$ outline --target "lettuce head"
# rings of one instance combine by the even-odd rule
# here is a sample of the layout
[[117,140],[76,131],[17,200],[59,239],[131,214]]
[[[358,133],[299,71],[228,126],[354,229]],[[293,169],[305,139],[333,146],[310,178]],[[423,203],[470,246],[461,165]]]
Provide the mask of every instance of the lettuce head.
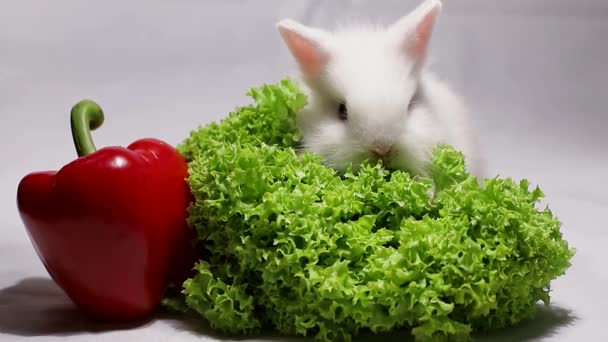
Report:
[[200,316],[213,328],[229,334],[251,336],[269,328],[282,334],[311,336],[320,341],[349,340],[362,331],[380,332],[406,328],[419,340],[469,340],[471,332],[509,326],[534,316],[538,301],[549,303],[550,282],[565,272],[574,253],[560,233],[560,222],[548,208],[536,208],[544,193],[524,180],[519,182],[497,177],[478,181],[467,172],[462,154],[448,146],[436,146],[432,160],[433,167],[429,177],[414,177],[405,172],[387,170],[379,164],[368,163],[357,171],[340,174],[325,166],[316,155],[296,152],[300,136],[295,123],[295,113],[306,104],[306,98],[294,81],[285,80],[251,89],[252,104],[237,108],[224,119],[195,129],[178,148],[189,162],[189,182],[194,198],[189,209],[189,221],[202,245],[202,258],[194,267],[195,275],[183,283],[178,296],[165,298],[165,305]]

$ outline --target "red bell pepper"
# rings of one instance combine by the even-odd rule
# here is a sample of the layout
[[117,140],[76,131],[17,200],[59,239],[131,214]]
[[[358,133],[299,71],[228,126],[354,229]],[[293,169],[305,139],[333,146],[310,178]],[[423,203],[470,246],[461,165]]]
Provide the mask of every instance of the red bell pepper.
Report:
[[50,275],[84,313],[96,319],[118,321],[144,320],[158,307],[166,285],[170,282],[181,284],[196,261],[191,242],[195,232],[187,226],[187,208],[192,198],[187,182],[187,163],[171,145],[156,139],[142,139],[134,142],[126,148],[114,146],[96,150],[89,132],[102,125],[104,118],[102,110],[96,103],[85,99],[74,106],[71,113],[72,134],[79,158],[61,168],[58,172],[52,171],[30,173],[23,178],[18,186],[17,203],[20,215],[36,251]]

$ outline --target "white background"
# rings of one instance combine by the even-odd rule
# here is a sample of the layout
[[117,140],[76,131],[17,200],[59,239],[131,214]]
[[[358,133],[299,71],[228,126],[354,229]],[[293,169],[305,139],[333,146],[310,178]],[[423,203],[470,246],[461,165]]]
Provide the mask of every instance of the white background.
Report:
[[[20,178],[30,171],[56,169],[76,158],[69,129],[69,110],[75,102],[85,97],[98,101],[106,113],[106,123],[93,135],[97,146],[126,145],[142,136],[153,136],[177,145],[196,126],[221,118],[238,105],[247,104],[246,89],[265,83],[272,83],[293,72],[292,61],[274,28],[275,21],[288,16],[316,26],[332,27],[335,22],[360,17],[388,24],[413,8],[416,2],[403,0],[379,1],[253,1],[156,0],[136,1],[0,0],[0,235],[0,341],[62,339],[85,341],[199,341],[222,338],[203,326],[198,329],[175,320],[159,319],[139,328],[125,329],[99,326],[83,321],[63,294],[48,277],[29,242],[15,205],[16,188]],[[608,247],[606,216],[608,209],[608,148],[606,102],[608,98],[608,2],[601,0],[510,0],[445,0],[444,10],[434,34],[431,54],[435,70],[465,96],[480,129],[489,173],[516,178],[526,178],[546,192],[546,202],[563,223],[564,237],[578,250],[571,268],[553,284],[553,307],[541,311],[536,320],[482,338],[494,341],[605,341],[608,337],[605,324]]]

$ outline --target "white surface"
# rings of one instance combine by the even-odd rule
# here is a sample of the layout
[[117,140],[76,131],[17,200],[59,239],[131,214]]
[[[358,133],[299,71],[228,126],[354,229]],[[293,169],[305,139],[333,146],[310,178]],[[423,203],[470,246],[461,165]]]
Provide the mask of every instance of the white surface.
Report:
[[[329,26],[336,20],[351,17],[371,17],[387,24],[412,8],[414,1],[230,1],[66,1],[0,0],[0,207],[0,340],[149,341],[200,341],[224,339],[205,328],[196,329],[180,321],[159,318],[144,326],[120,329],[83,322],[61,291],[50,281],[35,254],[17,214],[14,197],[19,179],[29,171],[58,168],[75,157],[69,130],[68,111],[76,101],[87,96],[99,102],[106,113],[106,123],[94,136],[97,146],[128,143],[142,136],[154,136],[176,144],[198,125],[222,117],[235,106],[250,101],[243,96],[248,87],[274,81],[291,72],[291,61],[273,26],[277,19],[289,16],[310,24]],[[604,0],[568,1],[547,0],[487,1],[446,1],[431,51],[437,69],[466,96],[481,129],[490,172],[517,178],[526,177],[547,194],[546,201],[563,223],[564,236],[577,251],[571,268],[553,284],[553,307],[541,311],[536,320],[482,338],[491,341],[608,341],[604,320],[608,299],[604,289],[608,281],[606,214],[608,210],[608,152],[606,101],[608,93],[608,45],[608,5]]]

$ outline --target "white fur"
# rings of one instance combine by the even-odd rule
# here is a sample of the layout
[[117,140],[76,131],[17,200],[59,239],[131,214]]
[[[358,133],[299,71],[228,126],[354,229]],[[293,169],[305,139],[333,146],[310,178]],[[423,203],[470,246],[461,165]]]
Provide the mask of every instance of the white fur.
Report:
[[[298,125],[303,133],[303,149],[320,155],[328,166],[342,171],[351,164],[356,169],[362,161],[373,157],[371,150],[378,144],[392,144],[395,152],[392,158],[386,162],[388,167],[406,170],[416,174],[426,174],[432,149],[439,143],[450,144],[464,154],[469,171],[479,176],[481,172],[475,133],[463,101],[442,82],[422,65],[418,66],[414,60],[402,52],[404,30],[410,30],[419,18],[425,6],[437,4],[438,0],[427,0],[424,4],[392,26],[386,28],[378,27],[358,26],[340,29],[332,33],[309,28],[290,20],[279,22],[280,29],[296,30],[301,36],[309,38],[317,44],[318,49],[329,56],[323,72],[319,77],[313,78],[302,75],[304,89],[309,97],[309,103],[298,115]],[[348,121],[341,121],[336,113],[338,101],[345,101],[348,108]],[[417,87],[423,95],[411,112],[407,109]]]

